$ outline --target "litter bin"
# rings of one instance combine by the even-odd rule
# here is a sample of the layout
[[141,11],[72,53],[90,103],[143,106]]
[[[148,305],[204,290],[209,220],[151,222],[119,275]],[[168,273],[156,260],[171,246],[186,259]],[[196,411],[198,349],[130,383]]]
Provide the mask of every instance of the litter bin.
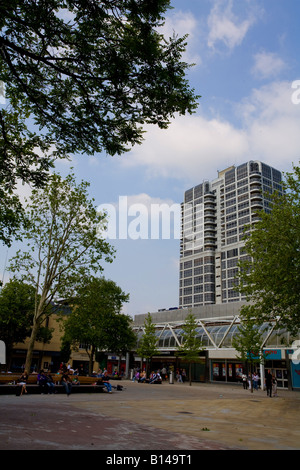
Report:
[[170,384],[174,384],[174,372],[172,371],[170,371],[169,378],[169,382]]

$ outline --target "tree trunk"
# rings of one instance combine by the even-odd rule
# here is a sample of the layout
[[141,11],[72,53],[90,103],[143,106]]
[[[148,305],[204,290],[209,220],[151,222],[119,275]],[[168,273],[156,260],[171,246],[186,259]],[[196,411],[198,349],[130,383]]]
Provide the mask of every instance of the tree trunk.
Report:
[[28,345],[27,353],[26,358],[25,365],[25,369],[29,375],[31,371],[31,366],[33,353],[34,347],[35,342],[39,326],[38,322],[34,321],[34,323],[32,327],[32,330]]
[[95,350],[95,346],[92,345],[89,357],[89,375],[91,375],[93,371],[93,366]]
[[192,365],[190,361],[189,366],[189,382],[190,382],[189,384],[191,387],[192,383],[192,379],[191,375],[192,369]]

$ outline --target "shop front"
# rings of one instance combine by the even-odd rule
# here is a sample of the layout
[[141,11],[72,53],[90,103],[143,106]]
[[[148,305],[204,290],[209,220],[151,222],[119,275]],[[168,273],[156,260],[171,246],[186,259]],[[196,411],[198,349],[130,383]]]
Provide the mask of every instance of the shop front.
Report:
[[[122,356],[118,356],[108,355],[106,369],[107,367],[108,374],[112,375],[115,374],[119,375],[123,377],[125,375],[126,367],[126,357]],[[100,364],[100,368],[102,366],[103,369],[103,364]]]
[[208,350],[209,368],[209,376],[211,382],[223,382],[238,383],[242,381],[242,377],[243,373],[246,373],[246,368],[241,360],[237,359],[236,355],[236,351],[233,349],[218,349],[216,350]]
[[295,342],[295,347],[288,349],[275,349],[263,350],[266,354],[265,365],[265,369],[270,369],[275,376],[277,380],[277,387],[285,389],[291,388],[295,390],[300,390],[300,350],[299,346],[300,342],[299,340]]
[[[174,354],[174,351],[163,351],[159,354],[154,356],[149,361],[148,365],[150,369],[155,371],[160,370],[164,368],[173,370],[176,366],[178,359]],[[130,364],[130,368],[137,368],[141,370],[146,370],[146,361],[144,357],[143,359],[139,356],[134,353],[133,360]]]
[[[236,350],[232,349],[227,349],[214,350],[209,350],[210,381],[215,382],[219,382],[240,383],[242,380],[242,373],[248,374],[247,364],[237,358]],[[291,380],[293,388],[297,388],[296,384],[300,384],[300,379],[298,383],[298,375],[300,378],[300,370],[296,371],[297,368],[290,362],[288,355],[284,349],[275,348],[273,349],[264,349],[264,364],[257,362],[254,367],[260,378],[264,376],[266,370],[270,370],[277,380],[277,387],[281,389],[289,389],[289,366],[291,371]]]
[[168,352],[163,351],[161,355],[153,356],[151,363],[151,366],[152,370],[161,370],[166,367],[167,371],[176,369],[178,361],[178,359],[174,354],[172,351]]
[[285,350],[276,348],[270,349],[264,349],[264,354],[265,358],[264,365],[265,370],[270,370],[275,377],[277,381],[277,387],[283,389],[288,389],[288,366],[287,361],[290,359],[286,359]]
[[206,382],[207,377],[206,376],[206,358],[204,357],[199,357],[199,359],[191,364],[191,368],[189,363],[184,361],[184,359],[180,359],[179,364],[178,366],[179,370],[185,370],[186,374],[186,379],[188,382],[189,378],[189,371],[191,370],[191,380],[194,382]]
[[230,360],[224,359],[224,361],[211,361],[211,380],[221,382],[242,382],[242,376],[245,371],[245,367],[243,363]]

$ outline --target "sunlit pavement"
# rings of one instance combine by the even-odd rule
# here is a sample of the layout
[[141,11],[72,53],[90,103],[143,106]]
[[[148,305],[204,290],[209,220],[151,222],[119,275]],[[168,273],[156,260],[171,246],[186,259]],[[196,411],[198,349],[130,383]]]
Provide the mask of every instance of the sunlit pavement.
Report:
[[292,391],[278,391],[278,396],[270,398],[261,390],[250,392],[237,385],[203,384],[170,384],[165,382],[161,385],[140,384],[129,381],[121,381],[125,389],[111,393],[90,394],[86,393],[66,395],[59,394],[47,395],[0,396],[0,450],[101,450],[112,451],[173,450],[300,450],[300,392]]

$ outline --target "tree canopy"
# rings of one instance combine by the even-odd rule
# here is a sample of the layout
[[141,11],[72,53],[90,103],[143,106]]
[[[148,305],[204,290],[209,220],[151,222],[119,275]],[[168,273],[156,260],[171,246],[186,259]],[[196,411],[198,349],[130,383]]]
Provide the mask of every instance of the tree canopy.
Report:
[[[110,155],[121,154],[143,140],[144,124],[154,124],[166,129],[175,114],[192,113],[197,106],[198,97],[190,87],[185,75],[190,66],[181,59],[186,46],[186,37],[172,37],[166,40],[160,30],[165,14],[170,7],[170,0],[48,0],[37,2],[33,0],[2,0],[0,7],[0,82],[4,82],[7,104],[6,110],[0,106],[0,160],[1,186],[7,199],[18,178],[35,185],[42,185],[54,158],[73,153],[92,154],[103,151]],[[14,224],[21,221],[8,212],[7,216],[14,236]]]
[[0,216],[0,240],[5,244],[10,246],[13,238],[21,239],[21,230],[26,227],[27,221],[22,204],[17,193],[17,184],[22,181],[36,187],[43,187],[48,179],[49,175],[48,171],[53,165],[54,156],[48,152],[50,144],[49,140],[44,139],[27,129],[24,116],[25,112],[18,108],[14,109],[0,109]]
[[73,300],[73,306],[71,314],[64,323],[64,341],[70,342],[76,348],[79,343],[86,344],[86,350],[90,357],[90,363],[89,368],[91,374],[95,353],[97,349],[123,353],[127,352],[135,343],[135,336],[130,326],[131,322],[129,317],[121,313],[121,309],[124,302],[128,302],[129,296],[118,286],[114,282],[103,277],[99,278],[92,278],[86,280],[78,290],[76,297]]
[[246,240],[245,249],[250,259],[240,262],[239,289],[251,303],[243,308],[241,313],[247,318],[254,318],[257,324],[276,321],[279,327],[285,328],[295,335],[300,330],[300,168],[294,165],[294,173],[286,173],[284,184],[284,194],[274,193],[271,197],[271,211],[267,213],[261,210],[259,220]]
[[34,311],[36,295],[35,288],[25,283],[15,280],[11,280],[0,290],[0,339],[3,340],[6,346],[7,361],[6,366],[10,367],[12,349],[14,344],[18,342],[22,342],[29,336],[31,331],[30,328]]
[[105,149],[109,154],[121,153],[126,150],[125,145],[140,142],[142,135],[138,125],[148,122],[164,127],[169,123],[169,117],[176,112],[184,113],[195,108],[195,97],[188,84],[184,74],[189,65],[180,61],[184,46],[184,39],[172,37],[166,42],[158,30],[163,21],[163,16],[170,6],[169,0],[144,1],[138,0],[81,0],[69,1],[61,0],[33,1],[3,0],[1,10],[0,62],[1,78],[6,84],[6,94],[10,101],[33,115],[38,126],[49,130],[59,145],[63,145],[67,152],[93,152]]

